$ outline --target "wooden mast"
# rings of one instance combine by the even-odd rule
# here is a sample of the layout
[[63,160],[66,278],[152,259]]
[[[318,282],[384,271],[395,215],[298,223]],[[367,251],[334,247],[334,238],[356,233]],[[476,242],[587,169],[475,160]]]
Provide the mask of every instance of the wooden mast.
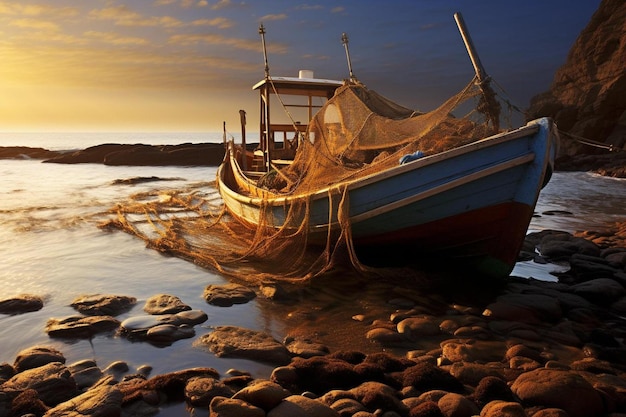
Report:
[[240,117],[241,129],[242,153],[243,157],[242,158],[242,167],[244,171],[247,170],[247,155],[246,132],[246,114],[245,110],[240,109],[239,111]]
[[467,29],[461,13],[458,12],[454,14],[455,20],[469,55],[472,63],[479,82],[481,83],[487,79],[486,73],[478,55],[476,51],[470,35]]
[[489,78],[481,62],[473,43],[462,16],[458,11],[454,16],[454,17],[475,71],[479,86],[486,104],[486,116],[491,121],[495,131],[499,131],[499,122],[500,106],[495,97],[495,93],[489,83]]

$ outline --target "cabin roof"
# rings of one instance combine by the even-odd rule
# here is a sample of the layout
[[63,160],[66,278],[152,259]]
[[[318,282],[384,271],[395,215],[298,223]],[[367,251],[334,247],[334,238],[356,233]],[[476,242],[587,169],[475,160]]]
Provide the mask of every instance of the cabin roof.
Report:
[[[301,95],[305,91],[312,95],[321,95],[326,96],[329,92],[333,92],[339,87],[343,85],[343,81],[324,79],[309,78],[289,77],[271,77],[271,80],[279,93],[286,94],[292,94]],[[263,79],[253,86],[253,90],[261,89],[269,80]],[[320,94],[315,94],[316,91]]]

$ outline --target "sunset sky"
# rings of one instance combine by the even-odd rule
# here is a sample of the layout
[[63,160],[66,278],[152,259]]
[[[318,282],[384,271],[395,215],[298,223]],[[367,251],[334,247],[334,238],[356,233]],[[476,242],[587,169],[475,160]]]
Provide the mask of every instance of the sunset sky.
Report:
[[405,106],[427,111],[463,87],[472,78],[473,70],[452,15],[461,11],[487,72],[502,86],[515,104],[525,108],[532,96],[548,89],[556,69],[564,63],[570,47],[599,5],[600,0],[470,0],[393,0],[387,1],[351,0],[262,0],[0,0],[0,131],[221,131],[223,120],[233,132],[239,129],[239,109],[248,110],[249,122],[255,120],[259,99],[250,87],[263,77],[263,58],[258,28],[260,21],[265,25],[270,73],[275,76],[297,76],[299,69],[311,69],[318,78],[342,79],[349,77],[341,37],[342,32],[347,32],[354,73],[367,86]]

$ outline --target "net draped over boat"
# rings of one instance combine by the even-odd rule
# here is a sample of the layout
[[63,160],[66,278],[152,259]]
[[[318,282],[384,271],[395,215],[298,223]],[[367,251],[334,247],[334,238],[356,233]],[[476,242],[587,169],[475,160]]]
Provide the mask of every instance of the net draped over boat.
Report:
[[[496,133],[499,110],[483,93],[488,90],[473,80],[464,89],[431,112],[419,113],[396,104],[359,83],[346,82],[312,119],[307,132],[299,146],[293,163],[279,172],[272,171],[258,182],[265,187],[262,192],[269,196],[283,196],[292,200],[282,228],[272,228],[267,216],[262,214],[260,224],[255,227],[243,224],[230,216],[213,187],[205,185],[194,189],[172,191],[166,196],[137,196],[136,200],[116,207],[117,218],[106,225],[123,229],[144,239],[149,247],[190,260],[202,266],[216,270],[237,280],[259,284],[275,282],[299,283],[347,267],[363,274],[386,275],[385,269],[369,267],[357,256],[353,245],[347,209],[349,205],[346,186],[349,182],[398,165],[402,159],[434,154],[469,143]],[[309,193],[326,189],[336,217],[328,222],[335,224],[324,233],[325,241],[311,242]],[[460,108],[465,113],[460,116],[452,114]],[[261,212],[270,209],[269,205],[261,208]],[[395,269],[390,273],[397,275],[399,270]]]
[[460,104],[473,97],[482,97],[480,86],[473,82],[434,111],[422,113],[400,106],[359,83],[348,83],[337,90],[335,94],[311,120],[306,138],[300,146],[293,164],[278,175],[272,175],[278,184],[267,184],[280,194],[296,195],[309,193],[332,185],[362,177],[398,165],[401,158],[419,151],[424,155],[430,155],[466,144],[496,133],[490,124],[473,122],[471,117],[455,117],[451,114]]

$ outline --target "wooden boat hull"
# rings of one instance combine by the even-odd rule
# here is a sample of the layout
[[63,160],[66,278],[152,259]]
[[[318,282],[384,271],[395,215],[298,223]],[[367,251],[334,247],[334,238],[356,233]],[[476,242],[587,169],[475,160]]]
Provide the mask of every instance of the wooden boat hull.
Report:
[[534,121],[519,129],[385,170],[363,178],[338,184],[304,196],[279,196],[256,188],[252,182],[246,180],[234,157],[228,155],[218,171],[218,186],[229,213],[241,222],[254,226],[261,224],[267,227],[299,227],[304,217],[286,215],[294,204],[301,204],[305,198],[309,205],[309,227],[313,237],[317,234],[325,240],[329,229],[338,228],[338,208],[343,197],[347,198],[342,212],[349,217],[353,241],[363,263],[412,263],[420,257],[440,257],[469,266],[491,276],[506,276],[512,270],[534,211],[540,189],[547,181],[552,171],[558,140],[555,126],[549,118]]

